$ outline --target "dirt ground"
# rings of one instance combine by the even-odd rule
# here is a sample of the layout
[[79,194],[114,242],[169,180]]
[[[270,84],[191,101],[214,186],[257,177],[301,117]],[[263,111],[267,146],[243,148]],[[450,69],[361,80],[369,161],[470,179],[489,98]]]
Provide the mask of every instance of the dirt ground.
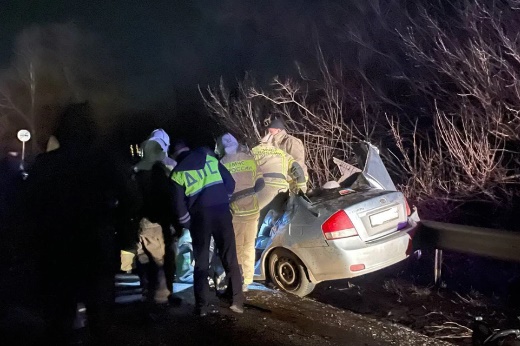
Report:
[[114,321],[107,336],[106,343],[112,345],[264,345],[437,345],[447,345],[447,343],[426,337],[402,326],[387,322],[382,322],[309,299],[303,299],[280,292],[269,290],[251,290],[247,295],[247,301],[244,314],[238,315],[230,312],[225,304],[214,301],[220,308],[220,313],[202,318],[193,315],[193,300],[192,289],[187,289],[178,294],[185,300],[180,307],[159,308],[141,303],[121,304],[117,307]]
[[[193,299],[192,288],[188,285],[176,293],[185,300],[180,307],[159,307],[142,303],[130,303],[118,304],[113,322],[107,335],[107,340],[101,344],[124,345],[344,345],[472,345],[472,329],[475,317],[480,316],[491,329],[520,328],[520,287],[518,283],[518,265],[457,254],[445,253],[442,280],[438,286],[433,285],[433,259],[431,254],[423,253],[421,259],[411,258],[386,269],[354,279],[320,283],[310,296],[302,299],[255,283],[248,295],[244,315],[237,315],[229,311],[226,306],[215,298],[213,303],[220,308],[220,313],[203,318],[193,316]],[[126,287],[121,292],[125,298],[129,292],[139,293],[139,287]],[[514,345],[506,342],[500,345]]]
[[479,316],[493,329],[520,328],[520,287],[517,280],[520,273],[518,265],[464,255],[445,253],[442,280],[438,286],[433,286],[433,262],[431,254],[424,254],[420,260],[412,258],[384,270],[351,280],[342,280],[319,284],[310,297],[321,302],[380,320],[398,323],[420,333],[459,345],[470,345],[473,325],[475,317]]

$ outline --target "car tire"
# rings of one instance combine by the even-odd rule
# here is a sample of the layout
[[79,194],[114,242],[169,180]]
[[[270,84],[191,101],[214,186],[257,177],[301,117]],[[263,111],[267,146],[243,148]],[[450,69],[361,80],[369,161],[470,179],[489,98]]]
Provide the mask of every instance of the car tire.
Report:
[[306,272],[306,268],[296,255],[286,249],[280,248],[276,248],[270,253],[268,264],[268,271],[270,280],[279,288],[284,291],[303,297],[309,294],[314,290],[315,284],[309,281]]

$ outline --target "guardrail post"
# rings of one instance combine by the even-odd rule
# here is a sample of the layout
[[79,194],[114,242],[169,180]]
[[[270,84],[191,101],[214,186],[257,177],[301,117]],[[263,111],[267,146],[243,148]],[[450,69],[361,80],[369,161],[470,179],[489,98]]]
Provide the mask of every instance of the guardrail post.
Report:
[[439,249],[435,249],[435,254],[434,273],[434,281],[436,286],[438,284],[440,279],[441,279],[442,269],[442,263],[443,251]]

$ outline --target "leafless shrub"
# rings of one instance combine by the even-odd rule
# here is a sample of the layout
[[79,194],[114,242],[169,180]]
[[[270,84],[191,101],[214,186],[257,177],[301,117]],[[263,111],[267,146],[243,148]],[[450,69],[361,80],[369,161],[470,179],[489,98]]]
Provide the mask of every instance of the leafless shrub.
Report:
[[318,49],[320,77],[317,81],[309,78],[301,71],[298,79],[275,77],[267,90],[256,86],[247,79],[238,86],[238,96],[232,97],[221,82],[218,89],[209,89],[201,93],[207,108],[214,117],[229,129],[239,134],[244,138],[258,142],[269,119],[274,116],[281,116],[286,121],[289,132],[303,140],[306,149],[306,162],[310,172],[310,182],[312,187],[320,186],[331,180],[338,180],[340,173],[332,159],[336,157],[353,161],[350,143],[373,138],[378,120],[367,113],[366,108],[362,106],[363,111],[356,119],[349,113],[346,106],[351,100],[344,94],[341,77],[330,71],[320,49]]
[[457,27],[455,21],[443,26],[423,7],[419,20],[411,20],[412,24],[406,33],[401,35],[409,57],[419,64],[424,71],[424,76],[411,81],[418,92],[431,94],[434,101],[433,128],[429,133],[419,133],[416,126],[405,131],[395,118],[389,118],[389,123],[400,154],[403,169],[409,177],[405,189],[420,200],[436,196],[453,201],[465,201],[473,199],[483,199],[498,203],[511,198],[519,191],[511,188],[511,184],[519,185],[518,153],[520,141],[519,95],[520,67],[520,44],[517,40],[515,30],[520,13],[514,1],[507,1],[505,6],[495,3],[489,5],[482,1],[477,1],[468,7],[460,7],[458,16],[463,20]]
[[259,141],[262,136],[261,132],[263,122],[258,109],[258,104],[249,95],[249,89],[253,86],[254,82],[250,77],[239,83],[236,97],[231,96],[229,90],[225,87],[222,78],[218,87],[213,90],[210,86],[203,92],[199,86],[199,91],[208,110],[215,119],[233,133],[240,136],[250,144],[248,145],[253,145]]
[[[516,35],[520,12],[516,1],[488,2],[476,0],[453,5],[456,11],[447,15],[439,5],[428,3],[428,7],[417,3],[415,16],[407,15],[407,11],[398,12],[399,27],[392,26],[392,18],[385,15],[384,6],[400,7],[397,2],[383,3],[375,0],[369,4],[378,22],[377,28],[393,35],[390,39],[409,60],[405,63],[397,53],[391,54],[370,40],[370,35],[351,25],[346,25],[347,37],[360,48],[357,52],[379,57],[391,64],[392,78],[407,86],[405,91],[420,99],[421,106],[413,109],[397,100],[365,71],[362,61],[345,69],[340,63],[327,63],[322,50],[318,49],[319,78],[309,78],[301,68],[298,78],[274,78],[269,88],[260,88],[247,80],[239,86],[238,96],[231,97],[221,83],[219,90],[208,89],[205,101],[210,112],[230,128],[256,140],[262,136],[264,120],[275,115],[281,115],[287,120],[291,132],[305,141],[312,186],[318,186],[329,180],[338,178],[338,171],[332,163],[333,156],[350,161],[351,153],[347,142],[368,140],[381,147],[389,171],[406,195],[419,204],[419,208],[428,218],[444,220],[458,212],[458,207],[473,201],[485,201],[498,205],[520,195],[520,56],[520,41]],[[402,29],[406,20],[410,25]]]
[[325,91],[324,95],[319,97],[312,102],[308,100],[311,97],[308,84],[303,86],[290,79],[283,81],[276,77],[272,84],[272,93],[253,88],[249,95],[254,99],[266,100],[272,107],[272,114],[282,115],[287,122],[290,132],[301,138],[305,144],[307,152],[306,160],[312,176],[312,186],[321,185],[328,181],[338,179],[338,174],[331,159],[335,156],[343,158],[349,156],[350,152],[347,143],[352,141],[354,134],[351,128],[345,123],[342,110],[343,104],[338,91],[332,88],[325,88],[319,91]]

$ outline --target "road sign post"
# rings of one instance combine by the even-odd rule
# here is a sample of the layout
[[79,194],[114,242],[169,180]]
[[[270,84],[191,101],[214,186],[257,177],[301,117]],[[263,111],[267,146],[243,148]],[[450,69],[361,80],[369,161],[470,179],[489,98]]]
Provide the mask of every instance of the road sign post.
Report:
[[22,143],[22,158],[21,167],[22,171],[24,169],[25,151],[25,143],[31,139],[31,135],[29,131],[24,129],[23,129],[19,131],[18,130],[17,137]]

